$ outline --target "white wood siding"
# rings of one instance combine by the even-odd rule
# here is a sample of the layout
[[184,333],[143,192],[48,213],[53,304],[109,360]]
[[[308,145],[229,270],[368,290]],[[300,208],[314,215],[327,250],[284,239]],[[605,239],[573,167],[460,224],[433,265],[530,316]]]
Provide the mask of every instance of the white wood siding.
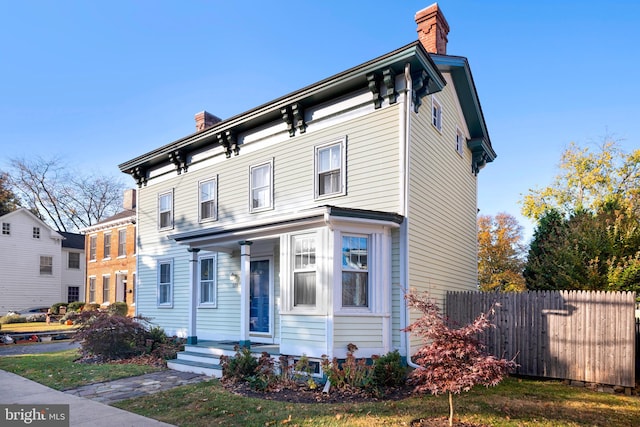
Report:
[[334,319],[334,356],[341,358],[346,357],[347,345],[351,343],[356,345],[358,349],[355,353],[355,357],[370,357],[374,354],[381,355],[384,353],[383,331],[383,318],[379,316],[336,316]]
[[324,354],[328,354],[326,338],[327,334],[326,323],[328,319],[324,316],[298,315],[281,315],[281,339],[280,349],[282,354],[299,355],[303,354],[313,358],[319,358]]

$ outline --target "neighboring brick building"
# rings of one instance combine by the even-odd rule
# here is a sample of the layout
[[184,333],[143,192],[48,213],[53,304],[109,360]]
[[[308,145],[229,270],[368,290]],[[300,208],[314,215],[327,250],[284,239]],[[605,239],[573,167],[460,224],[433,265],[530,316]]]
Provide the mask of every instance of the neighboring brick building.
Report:
[[129,307],[129,313],[133,314],[135,310],[136,254],[136,190],[126,190],[124,198],[123,211],[80,231],[85,235],[86,261],[87,269],[85,301],[89,303],[97,303],[105,306],[118,301],[126,302]]

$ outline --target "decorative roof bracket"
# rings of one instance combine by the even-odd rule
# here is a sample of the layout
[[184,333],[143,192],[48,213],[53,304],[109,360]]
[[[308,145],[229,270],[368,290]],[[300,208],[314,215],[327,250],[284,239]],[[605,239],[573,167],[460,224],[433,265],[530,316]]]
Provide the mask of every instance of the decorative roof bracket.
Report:
[[383,100],[381,96],[379,91],[380,79],[379,75],[376,73],[367,73],[368,86],[369,90],[373,93],[373,100],[375,109],[380,109]]
[[472,168],[472,173],[477,176],[480,170],[485,166],[487,162],[491,162],[493,159],[490,152],[488,151],[486,142],[481,138],[475,138],[468,141],[467,145],[471,149],[472,155],[472,160],[471,164]]
[[421,70],[413,75],[412,78],[413,83],[412,100],[414,108],[414,112],[417,113],[422,103],[422,98],[427,95],[428,90],[428,86],[430,78],[425,70]]
[[293,123],[293,115],[292,115],[290,107],[284,107],[280,110],[282,117],[283,121],[286,123],[288,132],[291,138],[295,135],[295,127]]
[[304,111],[299,103],[294,103],[291,107],[293,118],[295,125],[298,129],[301,134],[306,132],[306,128],[307,126],[304,119]]
[[143,185],[146,186],[148,181],[146,169],[143,168],[139,166],[137,166],[130,171],[131,176],[134,178],[137,184],[138,188],[142,187]]
[[182,172],[186,172],[188,167],[187,163],[186,154],[184,150],[179,149],[169,153],[169,158],[170,162],[174,164],[176,168],[177,173],[179,176]]
[[239,155],[239,147],[235,135],[232,131],[228,130],[218,134],[216,136],[220,145],[224,148],[224,151],[227,158],[230,158],[232,151],[235,155]]
[[388,100],[390,105],[396,103],[398,95],[397,91],[395,89],[395,72],[391,68],[383,69],[383,80],[386,91],[385,96]]

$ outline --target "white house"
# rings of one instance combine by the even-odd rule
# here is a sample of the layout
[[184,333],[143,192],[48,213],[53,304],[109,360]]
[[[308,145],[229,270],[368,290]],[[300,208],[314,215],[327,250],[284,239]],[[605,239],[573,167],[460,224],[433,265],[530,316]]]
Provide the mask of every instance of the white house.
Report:
[[76,239],[79,235],[57,232],[25,208],[21,208],[0,217],[0,315],[12,310],[17,310],[37,306],[48,306],[60,302],[71,302],[84,288],[84,245],[79,245]]
[[137,313],[151,318],[167,332],[186,337],[190,346],[171,367],[218,375],[215,356],[226,343],[237,343],[290,355],[345,357],[349,342],[357,345],[360,358],[397,350],[406,358],[420,343],[401,331],[416,314],[408,311],[403,296],[410,287],[428,291],[440,301],[447,290],[474,290],[477,283],[476,217],[477,171],[495,158],[467,59],[445,54],[448,25],[436,4],[416,14],[420,40],[224,121],[205,112],[196,115],[196,132],[118,166],[138,182],[138,256]]

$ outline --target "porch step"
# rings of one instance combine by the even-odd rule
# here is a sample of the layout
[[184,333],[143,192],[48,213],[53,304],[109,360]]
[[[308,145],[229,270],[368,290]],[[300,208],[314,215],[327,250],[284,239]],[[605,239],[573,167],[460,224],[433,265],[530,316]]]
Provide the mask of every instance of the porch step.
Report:
[[181,359],[180,358],[167,361],[168,368],[179,371],[206,375],[218,378],[222,378],[222,367],[219,365],[203,362]]

